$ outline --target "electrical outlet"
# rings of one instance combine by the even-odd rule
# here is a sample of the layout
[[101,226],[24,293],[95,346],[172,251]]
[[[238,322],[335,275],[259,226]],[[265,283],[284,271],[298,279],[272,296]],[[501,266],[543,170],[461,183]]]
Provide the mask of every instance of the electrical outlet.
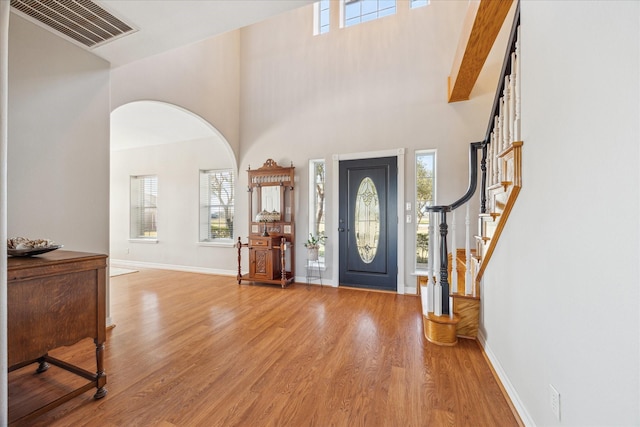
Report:
[[550,383],[549,387],[550,403],[551,409],[555,416],[558,421],[560,421],[560,394]]
[[411,223],[412,221],[412,216],[410,215],[406,215],[406,223]]

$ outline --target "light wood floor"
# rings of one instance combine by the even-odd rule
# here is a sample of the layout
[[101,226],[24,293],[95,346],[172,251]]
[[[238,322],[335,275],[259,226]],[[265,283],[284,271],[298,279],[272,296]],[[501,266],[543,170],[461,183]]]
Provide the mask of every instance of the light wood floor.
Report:
[[[458,426],[518,426],[476,342],[462,339],[456,347],[437,347],[423,338],[419,297],[296,284],[284,290],[277,286],[243,284],[239,287],[234,278],[157,270],[143,270],[111,279],[112,316],[117,326],[108,333],[105,362],[109,394],[95,402],[90,391],[38,418],[31,426]],[[9,392],[11,419],[65,388],[69,375],[53,368],[43,374],[34,375],[35,365],[10,373]],[[70,348],[51,353],[95,371],[93,343],[89,340]]]

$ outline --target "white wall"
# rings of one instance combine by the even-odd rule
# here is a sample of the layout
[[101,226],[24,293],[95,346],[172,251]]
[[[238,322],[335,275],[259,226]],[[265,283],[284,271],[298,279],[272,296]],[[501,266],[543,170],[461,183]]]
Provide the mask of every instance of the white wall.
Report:
[[[523,188],[484,278],[482,331],[497,368],[504,374],[530,422],[542,426],[640,426],[639,327],[639,148],[640,3],[636,2],[523,1],[522,6],[522,80]],[[549,383],[561,393],[561,423],[555,420],[549,405]]]
[[8,235],[35,238],[50,238],[70,250],[109,253],[109,64],[84,50],[11,13],[10,20],[9,52],[8,201]]
[[[199,216],[199,170],[228,168],[235,163],[218,137],[172,143],[112,152],[111,169],[111,255],[120,265],[155,265],[162,268],[183,268],[188,270],[234,275],[237,271],[237,253],[230,244],[225,247],[198,244]],[[158,214],[157,219],[158,235],[157,244],[129,241],[130,175],[158,175]]]

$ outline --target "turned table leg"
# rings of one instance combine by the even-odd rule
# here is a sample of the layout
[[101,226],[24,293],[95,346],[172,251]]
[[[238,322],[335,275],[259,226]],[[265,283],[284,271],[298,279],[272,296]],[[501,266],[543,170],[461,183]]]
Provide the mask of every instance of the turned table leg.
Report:
[[97,400],[105,397],[108,391],[105,386],[106,384],[106,374],[104,371],[103,361],[104,355],[104,343],[100,343],[96,342],[96,363],[97,367],[96,378],[96,386],[97,390],[93,397]]

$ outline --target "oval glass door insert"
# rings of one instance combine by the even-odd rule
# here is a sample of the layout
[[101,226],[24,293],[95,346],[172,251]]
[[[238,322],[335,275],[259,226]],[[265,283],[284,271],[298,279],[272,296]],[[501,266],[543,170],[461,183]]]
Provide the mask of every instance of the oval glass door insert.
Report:
[[371,178],[365,177],[360,183],[356,197],[355,206],[355,224],[356,242],[359,255],[363,262],[368,264],[372,262],[375,257],[378,247],[380,228],[380,212],[379,197],[374,183]]

